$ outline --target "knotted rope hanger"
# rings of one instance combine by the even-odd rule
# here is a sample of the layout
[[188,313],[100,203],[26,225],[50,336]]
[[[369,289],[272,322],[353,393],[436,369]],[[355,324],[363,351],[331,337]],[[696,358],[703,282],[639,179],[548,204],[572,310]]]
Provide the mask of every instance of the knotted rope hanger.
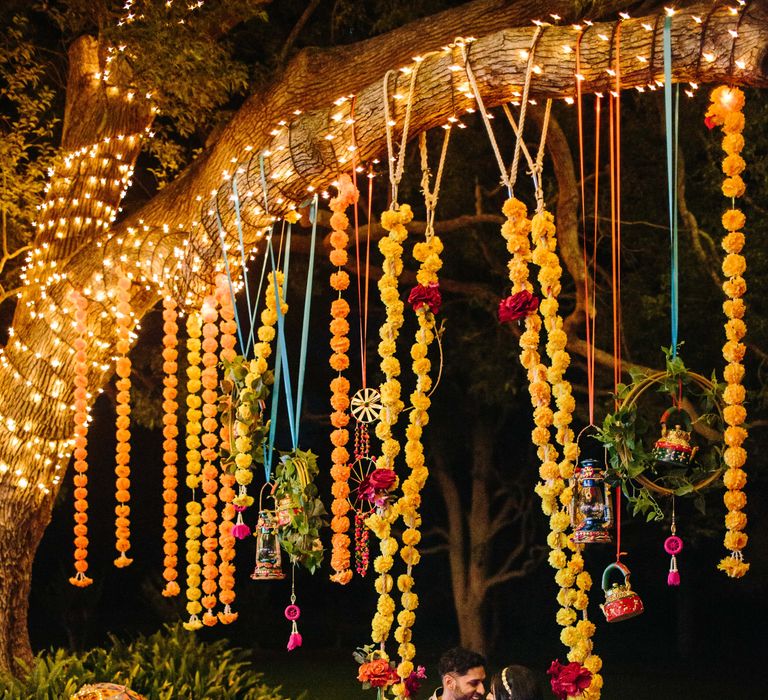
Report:
[[442,148],[433,189],[430,191],[430,172],[428,162],[428,157],[426,137],[426,132],[421,132],[419,136],[419,146],[422,175],[421,186],[424,197],[426,212],[426,220],[425,237],[428,242],[435,235],[434,226],[435,214],[447,151],[452,128],[449,124],[445,130]]

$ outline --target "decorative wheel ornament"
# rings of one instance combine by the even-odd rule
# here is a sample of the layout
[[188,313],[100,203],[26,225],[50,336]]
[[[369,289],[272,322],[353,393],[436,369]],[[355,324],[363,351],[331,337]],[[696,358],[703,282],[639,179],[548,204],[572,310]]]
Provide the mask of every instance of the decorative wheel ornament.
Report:
[[376,468],[376,462],[374,458],[367,456],[359,456],[350,466],[350,474],[348,482],[350,486],[350,495],[349,493],[350,506],[359,514],[366,515],[372,511],[373,507],[371,503],[360,495],[360,486]]
[[380,393],[375,389],[369,387],[362,389],[355,393],[351,400],[351,413],[356,420],[361,423],[370,423],[377,420],[382,409],[381,398]]

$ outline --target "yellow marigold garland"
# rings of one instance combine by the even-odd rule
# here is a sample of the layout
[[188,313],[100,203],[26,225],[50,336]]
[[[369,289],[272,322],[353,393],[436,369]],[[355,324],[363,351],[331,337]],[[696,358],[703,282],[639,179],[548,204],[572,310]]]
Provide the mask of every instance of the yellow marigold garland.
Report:
[[[429,420],[428,410],[431,403],[429,396],[432,381],[429,375],[431,364],[428,355],[429,348],[435,337],[435,317],[432,306],[425,301],[414,305],[418,323],[418,327],[411,350],[412,366],[416,380],[416,386],[410,397],[412,406],[406,431],[405,460],[411,471],[401,486],[403,494],[398,501],[397,508],[402,517],[405,528],[402,538],[403,546],[399,552],[406,566],[406,573],[398,577],[397,584],[401,594],[401,610],[397,615],[398,625],[393,636],[399,644],[398,652],[400,657],[397,672],[401,682],[394,685],[393,689],[396,698],[408,698],[404,682],[414,670],[413,660],[416,652],[412,639],[412,629],[418,604],[418,596],[414,591],[413,567],[419,563],[420,555],[417,546],[421,539],[419,509],[421,502],[421,493],[429,474],[425,463],[422,436],[423,430]],[[443,244],[437,236],[433,235],[425,242],[417,243],[414,247],[413,256],[421,264],[417,274],[417,283],[424,289],[433,289],[437,292],[438,272],[442,265],[440,255],[443,250]]]
[[182,625],[190,631],[203,627],[198,615],[202,611],[200,586],[201,578],[200,556],[201,518],[201,504],[195,499],[195,490],[199,487],[201,468],[200,437],[202,428],[200,420],[202,416],[200,392],[202,387],[200,366],[202,359],[200,355],[202,326],[200,315],[196,310],[188,315],[186,326],[188,335],[187,344],[187,382],[186,443],[187,471],[186,484],[192,491],[192,495],[186,506],[186,568],[187,598],[186,609],[191,618]]
[[[247,494],[247,487],[253,480],[250,430],[251,418],[251,401],[241,401],[238,407],[235,423],[235,439],[231,447],[236,467],[235,474],[236,481],[239,486],[239,493],[233,500],[233,504],[239,507],[247,507],[253,504],[253,497]],[[245,381],[245,387],[252,387],[268,370],[267,360],[272,352],[271,343],[276,336],[275,327],[277,320],[274,275],[271,271],[267,277],[265,296],[265,307],[260,316],[261,324],[257,332],[258,341],[254,345],[254,359],[250,361]],[[283,272],[277,271],[277,285],[283,314],[287,314],[288,306],[282,299]]]
[[[566,350],[567,337],[563,327],[563,321],[558,312],[562,270],[556,251],[556,230],[552,213],[541,211],[534,215],[531,224],[531,235],[534,246],[532,262],[539,267],[538,279],[543,297],[539,308],[547,334],[546,350],[551,363],[547,371],[547,378],[558,409],[553,415],[553,424],[556,430],[556,440],[562,449],[562,459],[557,466],[557,478],[563,484],[557,484],[548,498],[558,492],[561,508],[552,502],[553,515],[557,515],[557,528],[563,523],[573,496],[572,488],[565,481],[573,477],[575,461],[578,457],[579,450],[570,426],[575,408],[571,384],[563,378],[570,363],[570,357]],[[602,665],[601,659],[591,653],[594,625],[586,620],[577,621],[578,613],[587,610],[588,594],[592,584],[591,576],[585,571],[581,549],[568,540],[565,546],[574,550],[569,561],[565,556],[562,539],[553,527],[555,547],[551,548],[549,562],[557,570],[556,581],[561,587],[557,597],[561,608],[556,617],[558,624],[564,627],[561,636],[569,647],[568,660],[581,663],[594,674],[585,697],[598,697],[603,681],[598,672]],[[551,463],[546,468],[547,476],[555,476]]]
[[726,385],[723,395],[725,404],[724,417],[727,427],[724,434],[726,446],[723,456],[727,468],[722,479],[727,490],[723,498],[728,511],[725,519],[726,533],[723,544],[731,553],[720,561],[718,568],[734,579],[746,575],[750,565],[743,561],[743,550],[749,538],[744,531],[748,519],[744,511],[747,500],[743,490],[748,478],[744,470],[747,454],[743,446],[748,434],[743,425],[746,420],[745,398],[746,392],[743,385],[745,345],[741,342],[746,333],[744,295],[746,291],[746,283],[743,276],[746,269],[746,258],[741,254],[745,240],[743,229],[746,222],[744,214],[736,208],[735,199],[744,195],[745,185],[741,175],[746,165],[741,155],[744,145],[743,131],[745,123],[743,109],[745,101],[744,94],[740,89],[720,85],[710,94],[711,103],[706,115],[708,127],[721,126],[724,133],[722,148],[726,155],[721,164],[725,177],[722,187],[723,195],[731,199],[731,208],[722,216],[722,224],[727,232],[723,237],[722,246],[726,254],[721,268],[726,279],[722,287],[728,299],[722,305],[727,319],[725,326],[726,341],[721,352],[727,363],[724,373]]
[[[602,680],[597,674],[602,664],[599,657],[590,653],[594,624],[585,619],[578,620],[576,610],[585,610],[588,603],[587,593],[592,583],[579,552],[575,552],[569,560],[567,550],[571,544],[566,532],[570,524],[569,514],[558,505],[558,499],[571,500],[563,478],[571,475],[577,452],[569,426],[570,389],[561,379],[567,365],[566,358],[556,353],[563,352],[559,334],[549,335],[548,350],[554,359],[549,371],[541,361],[539,347],[542,317],[535,311],[525,317],[525,330],[520,336],[521,363],[527,372],[535,426],[531,436],[541,463],[539,474],[542,481],[535,488],[542,500],[542,510],[550,519],[550,532],[547,541],[550,548],[549,563],[556,571],[555,580],[560,589],[557,600],[561,607],[556,616],[557,623],[563,626],[561,641],[569,648],[568,659],[582,662],[594,675],[587,697],[598,698]],[[532,230],[532,221],[528,219],[526,206],[517,199],[508,199],[502,209],[507,219],[502,226],[502,234],[512,257],[509,263],[509,277],[512,283],[512,295],[533,290],[529,279],[529,262],[532,258],[529,235]],[[544,254],[544,246],[550,233],[554,236],[554,227],[545,215],[536,219],[536,238],[541,247],[536,256],[538,262],[543,265],[540,277],[546,296],[542,305],[550,329],[557,330],[557,303],[552,292],[559,291],[559,273],[552,269],[552,260]],[[558,403],[558,436],[565,447],[563,460],[559,465],[557,448],[551,443],[550,427],[555,423],[555,414],[550,407],[553,391],[549,382],[550,377],[555,381]]]
[[[379,241],[379,248],[384,258],[382,275],[378,283],[381,298],[386,310],[386,319],[380,330],[381,341],[378,347],[384,381],[381,387],[381,402],[383,407],[376,428],[376,435],[382,442],[382,454],[377,461],[377,468],[394,470],[394,461],[401,447],[391,432],[404,405],[400,397],[401,389],[398,379],[401,365],[395,355],[397,337],[404,320],[403,311],[404,305],[398,293],[398,281],[402,271],[402,244],[407,238],[406,224],[412,220],[413,215],[409,206],[403,203],[398,210],[389,210],[384,212],[381,219],[382,227],[390,233]],[[393,557],[398,549],[397,541],[391,535],[391,526],[397,516],[397,507],[389,505],[381,512],[376,512],[366,519],[366,524],[380,541],[381,554],[374,559],[374,569],[378,575],[374,586],[378,594],[377,610],[372,621],[372,641],[383,645],[388,638],[394,619],[395,603],[390,594],[393,584],[392,576],[388,573],[393,565]]]
[[331,337],[330,345],[333,352],[329,361],[332,368],[338,373],[331,383],[331,422],[333,429],[330,437],[333,446],[331,475],[333,479],[332,494],[334,499],[331,508],[333,516],[331,521],[332,543],[331,566],[334,572],[330,577],[332,581],[344,585],[351,580],[353,573],[350,567],[350,538],[347,533],[350,527],[349,512],[349,488],[348,481],[350,474],[348,445],[349,439],[348,423],[350,419],[348,411],[350,403],[349,395],[350,383],[341,373],[349,367],[348,351],[350,343],[348,335],[350,327],[347,318],[350,308],[341,293],[349,287],[350,279],[348,273],[341,268],[347,261],[347,253],[349,220],[344,211],[358,200],[358,192],[347,174],[341,176],[338,186],[338,195],[330,200],[329,206],[333,213],[330,222],[332,228],[330,260],[338,268],[330,277],[331,287],[339,293],[331,305]]
[[203,447],[201,454],[203,461],[202,475],[203,505],[202,518],[203,550],[203,581],[202,588],[205,595],[201,601],[205,610],[202,620],[205,625],[212,626],[218,622],[218,617],[212,613],[217,601],[216,593],[219,570],[217,566],[217,549],[219,544],[217,535],[218,473],[216,462],[218,455],[218,423],[217,419],[218,381],[218,344],[217,340],[218,330],[216,323],[218,317],[216,300],[213,295],[207,295],[203,300],[202,314],[203,326],[202,359],[203,369],[201,375],[202,390],[203,433],[201,439]]
[[116,373],[118,377],[116,384],[117,391],[116,448],[116,499],[118,504],[116,508],[116,549],[120,554],[114,561],[115,566],[122,568],[131,564],[132,560],[125,555],[130,548],[130,507],[128,503],[130,499],[130,388],[131,363],[128,353],[130,349],[131,308],[130,301],[131,280],[122,276],[118,281],[116,310],[117,352]]
[[177,464],[178,460],[177,441],[178,431],[176,414],[178,407],[177,399],[178,341],[177,335],[178,331],[176,303],[172,298],[168,297],[163,300],[163,369],[164,373],[163,406],[164,465],[163,472],[163,511],[164,569],[163,576],[166,582],[162,594],[167,597],[179,595],[180,589],[177,580],[178,550],[177,515],[178,511],[177,496]]
[[88,540],[87,515],[88,504],[87,499],[87,468],[88,397],[86,340],[87,324],[87,300],[76,291],[72,291],[71,297],[75,310],[75,325],[77,336],[74,342],[75,353],[74,358],[75,387],[74,394],[74,469],[75,525],[73,529],[75,537],[74,567],[76,572],[75,576],[69,578],[70,583],[78,587],[87,587],[93,580],[85,575],[88,568],[87,557]]
[[[239,615],[231,610],[231,606],[235,599],[235,566],[233,562],[235,554],[235,538],[232,533],[233,523],[236,513],[233,501],[236,495],[234,488],[236,481],[234,474],[222,468],[220,476],[219,498],[222,502],[221,519],[219,526],[219,600],[225,609],[217,614],[221,624],[229,624],[235,621]],[[225,362],[232,362],[236,355],[235,347],[237,326],[235,320],[235,312],[226,276],[220,275],[216,281],[216,299],[220,306],[220,359]],[[221,451],[225,454],[230,451],[230,424],[222,419],[220,427]]]

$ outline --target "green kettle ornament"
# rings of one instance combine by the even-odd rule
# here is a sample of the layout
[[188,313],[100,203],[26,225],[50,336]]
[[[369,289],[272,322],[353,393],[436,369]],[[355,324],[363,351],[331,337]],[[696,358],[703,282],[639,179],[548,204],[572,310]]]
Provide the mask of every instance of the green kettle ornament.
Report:
[[[698,449],[691,444],[692,421],[689,414],[683,409],[673,407],[665,411],[661,418],[662,432],[661,437],[656,441],[652,453],[653,458],[660,464],[675,467],[689,467]],[[674,424],[674,428],[670,429],[667,424],[672,414],[680,417],[681,422]]]

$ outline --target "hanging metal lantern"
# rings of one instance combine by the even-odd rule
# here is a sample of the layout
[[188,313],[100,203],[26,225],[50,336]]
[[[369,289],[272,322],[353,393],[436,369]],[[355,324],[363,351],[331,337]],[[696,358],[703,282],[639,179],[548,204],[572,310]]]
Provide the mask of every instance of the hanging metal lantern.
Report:
[[[691,445],[692,422],[690,416],[686,411],[676,407],[665,411],[661,418],[662,432],[661,438],[656,442],[653,451],[653,456],[660,464],[675,467],[686,467],[690,465],[696,453],[698,448]],[[681,417],[684,425],[676,424],[673,429],[669,429],[667,423],[671,413]]]
[[575,487],[570,511],[573,530],[572,538],[574,542],[583,543],[608,543],[612,541],[611,535],[609,531],[613,524],[613,512],[610,489],[609,485],[605,483],[604,472],[598,461],[590,458],[584,458],[575,472]]
[[285,575],[282,570],[281,559],[281,550],[278,537],[278,524],[273,511],[260,510],[256,530],[257,545],[256,550],[256,566],[250,577],[255,580],[277,580],[284,579]]

